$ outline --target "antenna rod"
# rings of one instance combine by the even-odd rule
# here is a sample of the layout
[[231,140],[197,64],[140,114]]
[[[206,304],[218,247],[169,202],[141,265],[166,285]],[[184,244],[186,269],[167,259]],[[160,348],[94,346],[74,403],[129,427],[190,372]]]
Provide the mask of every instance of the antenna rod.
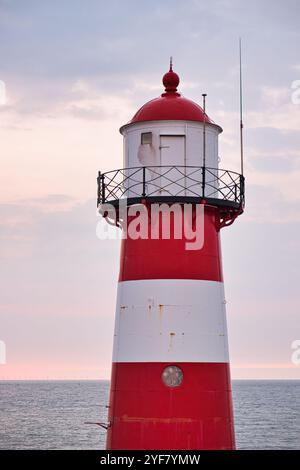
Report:
[[244,172],[244,164],[243,137],[243,99],[242,78],[242,42],[240,37],[239,39],[239,83],[240,113],[240,147],[241,169],[241,173],[243,176]]
[[203,100],[203,110],[204,114],[203,129],[203,166],[205,169],[206,163],[206,98],[207,94],[202,94]]

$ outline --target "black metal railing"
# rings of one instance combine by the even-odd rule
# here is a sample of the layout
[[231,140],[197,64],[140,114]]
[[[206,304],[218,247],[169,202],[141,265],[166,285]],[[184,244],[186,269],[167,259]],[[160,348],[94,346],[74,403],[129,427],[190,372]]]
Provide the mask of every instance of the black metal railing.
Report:
[[220,169],[204,167],[188,166],[145,166],[141,167],[136,167],[120,169],[98,174],[98,193],[97,204],[110,203],[115,204],[121,199],[127,198],[128,205],[146,198],[151,200],[186,201],[198,201],[204,199],[216,205],[230,206],[236,208],[243,208],[244,204],[244,177],[236,172]]

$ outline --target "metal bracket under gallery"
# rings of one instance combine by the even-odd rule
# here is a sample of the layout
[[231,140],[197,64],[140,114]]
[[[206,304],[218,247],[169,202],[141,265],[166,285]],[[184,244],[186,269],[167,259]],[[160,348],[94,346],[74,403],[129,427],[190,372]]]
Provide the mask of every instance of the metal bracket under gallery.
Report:
[[97,180],[98,188],[97,206],[107,203],[117,205],[120,199],[126,199],[127,206],[138,203],[144,200],[151,202],[182,203],[200,203],[204,201],[208,204],[220,207],[226,210],[243,212],[245,198],[244,193],[244,176],[232,171],[214,168],[190,166],[144,166],[119,169],[103,173],[99,172]]

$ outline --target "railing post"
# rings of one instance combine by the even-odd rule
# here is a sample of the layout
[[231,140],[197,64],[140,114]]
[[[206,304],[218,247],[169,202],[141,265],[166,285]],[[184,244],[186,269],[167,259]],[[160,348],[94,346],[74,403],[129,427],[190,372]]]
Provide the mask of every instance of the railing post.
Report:
[[205,172],[205,166],[203,166],[202,169],[202,197],[205,198],[205,175],[206,177]]
[[102,204],[106,203],[105,202],[105,183],[104,179],[105,175],[103,173],[101,176],[101,194]]
[[102,172],[98,171],[97,184],[97,208],[100,203],[101,199],[101,190],[100,183],[101,177],[101,173]]
[[245,191],[244,187],[244,183],[245,179],[243,175],[240,175],[240,202],[243,203],[244,203],[244,199],[245,195],[244,191]]
[[146,195],[146,168],[144,165],[143,170],[143,184],[142,197],[145,197]]

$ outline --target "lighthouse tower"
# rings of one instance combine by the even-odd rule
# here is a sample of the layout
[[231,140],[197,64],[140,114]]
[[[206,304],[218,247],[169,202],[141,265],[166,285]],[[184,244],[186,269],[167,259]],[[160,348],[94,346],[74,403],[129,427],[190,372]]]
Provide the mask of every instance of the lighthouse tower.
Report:
[[[223,130],[209,118],[203,108],[182,96],[177,90],[180,78],[171,68],[163,77],[164,93],[140,108],[129,123],[120,128],[124,141],[124,155],[123,168],[98,175],[98,208],[108,222],[118,225],[126,235],[122,240],[115,326],[107,440],[107,449],[231,449],[235,448],[230,374],[220,239],[220,228],[230,225],[244,209],[244,177],[238,173],[218,168],[218,137]],[[180,208],[183,222],[202,232],[202,244],[191,250],[184,230],[179,237],[175,226],[175,206]],[[143,211],[147,211],[148,228],[136,236],[129,236],[129,226]],[[151,210],[161,206],[157,230],[153,230]],[[169,234],[164,235],[161,225],[163,217],[170,209]],[[198,213],[202,222],[197,226]]]

